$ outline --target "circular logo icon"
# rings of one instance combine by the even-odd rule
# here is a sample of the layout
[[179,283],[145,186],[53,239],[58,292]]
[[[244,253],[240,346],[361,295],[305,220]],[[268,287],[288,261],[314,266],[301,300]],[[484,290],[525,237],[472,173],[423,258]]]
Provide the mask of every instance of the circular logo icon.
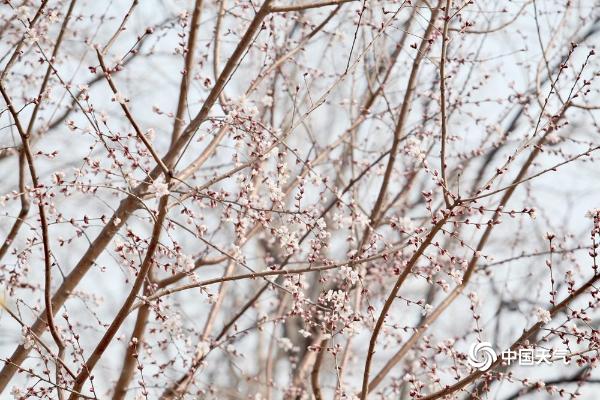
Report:
[[497,359],[497,355],[492,346],[489,342],[481,342],[479,343],[475,343],[471,346],[469,350],[468,357],[469,364],[480,371],[484,371],[488,370]]

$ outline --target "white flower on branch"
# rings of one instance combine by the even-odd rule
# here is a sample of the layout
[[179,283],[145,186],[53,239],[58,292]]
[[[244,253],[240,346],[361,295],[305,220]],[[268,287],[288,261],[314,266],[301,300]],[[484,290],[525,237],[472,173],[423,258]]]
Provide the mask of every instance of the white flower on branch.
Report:
[[13,386],[10,393],[15,399],[20,399],[23,395],[23,394],[20,388],[16,386]]
[[353,268],[345,265],[345,266],[340,267],[340,271],[345,278],[346,279],[353,285],[358,281],[359,275],[357,271]]
[[536,307],[534,311],[537,321],[545,324],[550,322],[552,319],[551,315],[549,311],[540,307]]
[[121,104],[125,104],[128,100],[126,97],[119,92],[115,92],[112,98],[113,102],[114,101]]
[[25,348],[30,348],[34,346],[35,342],[35,341],[29,331],[26,327],[22,327],[22,337],[21,342]]
[[277,342],[280,347],[281,348],[285,351],[288,352],[297,351],[297,349],[289,338],[283,337],[277,339]]
[[182,254],[183,255],[179,255],[177,259],[177,263],[181,268],[184,272],[189,272],[193,270],[195,266],[194,259],[188,255]]
[[32,9],[28,6],[25,5],[18,7],[15,11],[17,18],[21,20],[26,21],[30,18],[31,10]]
[[150,193],[154,194],[155,197],[161,197],[169,194],[170,193],[168,184],[164,182],[160,181],[154,181],[149,187],[149,189]]
[[203,340],[202,340],[197,344],[196,349],[196,358],[200,358],[206,355],[210,350],[210,345],[207,341]]

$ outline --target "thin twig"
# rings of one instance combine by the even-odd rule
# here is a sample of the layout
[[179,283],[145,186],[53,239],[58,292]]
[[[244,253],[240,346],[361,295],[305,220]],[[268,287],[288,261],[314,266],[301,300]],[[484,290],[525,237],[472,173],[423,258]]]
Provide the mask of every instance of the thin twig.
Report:
[[328,0],[330,1],[317,2],[288,6],[279,6],[275,5],[270,8],[270,11],[274,13],[291,12],[300,11],[328,6],[333,5],[337,5],[350,2],[356,2],[360,0]]
[[100,51],[96,48],[96,52],[102,71],[104,72],[104,76],[112,91],[115,96],[117,102],[118,102],[135,131],[137,136],[143,143],[161,169],[163,173],[166,177],[171,177],[171,173],[169,169],[162,160],[146,137],[133,117],[124,99],[120,99],[121,95],[118,90],[111,77],[110,72],[105,65],[103,57]]

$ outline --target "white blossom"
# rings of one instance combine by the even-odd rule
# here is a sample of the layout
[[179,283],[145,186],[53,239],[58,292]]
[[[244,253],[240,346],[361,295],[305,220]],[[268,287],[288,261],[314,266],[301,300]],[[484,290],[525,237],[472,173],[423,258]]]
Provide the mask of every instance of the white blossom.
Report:
[[264,106],[269,107],[271,107],[273,103],[273,97],[268,95],[265,95],[261,100],[261,102]]
[[345,265],[341,267],[340,266],[340,271],[345,278],[353,285],[358,281],[359,275],[357,271],[355,269]]
[[15,399],[18,399],[23,396],[23,393],[19,387],[15,386],[13,386],[10,393]]
[[200,358],[206,355],[210,350],[210,345],[207,341],[203,340],[202,340],[197,344],[196,349],[196,358]]
[[152,192],[156,198],[161,197],[167,195],[170,193],[168,184],[164,182],[160,181],[155,181],[149,186],[149,190],[151,194]]
[[277,339],[277,342],[280,347],[281,348],[285,351],[290,352],[288,351],[293,351],[295,350],[295,346],[294,346],[292,341],[288,338],[284,337]]
[[545,323],[543,324],[550,322],[552,318],[551,315],[549,311],[540,307],[536,307],[534,311],[536,317],[538,321],[538,322]]
[[22,20],[28,20],[30,17],[31,12],[31,8],[28,6],[24,5],[19,7],[15,10],[17,18],[21,19]]
[[431,311],[433,308],[434,307],[430,304],[425,304],[421,313],[423,316],[427,316]]
[[29,331],[26,327],[22,327],[22,334],[21,343],[23,344],[24,348],[28,349],[34,346],[35,342],[32,336],[29,332]]
[[404,146],[404,153],[419,160],[425,159],[425,154],[421,147],[421,141],[415,137],[411,136],[406,139]]
[[171,315],[163,322],[165,329],[172,335],[177,335],[180,333],[182,326],[182,322],[180,314],[176,313]]
[[595,208],[597,209],[591,209],[586,212],[585,216],[588,218],[593,219],[598,216],[600,215],[600,208]]
[[190,256],[184,254],[177,256],[177,264],[184,270],[182,271],[188,272],[192,271],[195,267],[195,263],[193,258]]
[[299,332],[299,334],[305,338],[307,338],[313,335],[309,332],[303,329],[300,329]]
[[155,130],[153,128],[149,128],[148,130],[147,128],[145,135],[148,139],[149,141],[153,141],[155,137]]
[[115,92],[117,93],[114,93],[112,100],[116,102],[121,104],[125,104],[127,101],[126,97],[119,92]]
[[480,301],[477,293],[473,291],[471,291],[468,295],[469,299],[474,305],[478,305]]

